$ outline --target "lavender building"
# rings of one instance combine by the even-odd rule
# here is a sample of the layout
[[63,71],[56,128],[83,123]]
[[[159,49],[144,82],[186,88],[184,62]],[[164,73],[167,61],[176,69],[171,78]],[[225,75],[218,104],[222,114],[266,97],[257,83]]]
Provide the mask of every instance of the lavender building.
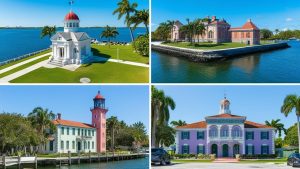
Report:
[[239,116],[231,114],[230,107],[230,102],[225,97],[220,104],[220,111],[218,115],[211,116],[207,116],[204,121],[202,121],[182,126],[176,128],[176,153],[181,154],[216,154],[217,157],[233,157],[237,154],[275,154],[275,148],[274,142],[275,134],[275,129],[271,127],[261,124],[249,121],[247,121],[245,116]]

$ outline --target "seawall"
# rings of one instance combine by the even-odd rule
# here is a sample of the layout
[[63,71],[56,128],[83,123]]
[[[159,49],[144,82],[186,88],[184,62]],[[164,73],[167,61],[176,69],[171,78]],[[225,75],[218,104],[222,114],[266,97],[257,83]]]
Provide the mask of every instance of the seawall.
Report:
[[160,44],[152,44],[151,47],[152,50],[176,56],[184,57],[194,62],[206,62],[223,59],[226,58],[231,58],[235,56],[239,56],[254,53],[263,52],[281,49],[286,48],[290,47],[289,46],[285,41],[281,43],[270,44],[264,45],[251,46],[243,47],[226,49],[214,50],[204,50],[192,49],[176,47]]

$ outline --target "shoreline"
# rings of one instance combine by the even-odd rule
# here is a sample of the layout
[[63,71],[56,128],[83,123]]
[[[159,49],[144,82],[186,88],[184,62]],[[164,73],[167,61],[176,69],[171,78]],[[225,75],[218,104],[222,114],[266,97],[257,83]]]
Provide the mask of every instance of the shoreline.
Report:
[[255,53],[264,52],[282,49],[288,48],[290,47],[287,42],[280,42],[280,43],[261,45],[250,46],[234,48],[223,49],[213,50],[207,50],[193,49],[176,47],[154,43],[151,44],[151,49],[162,53],[170,54],[171,56],[175,56],[184,57],[190,60],[190,61],[202,63],[200,62],[209,62],[224,59],[231,58],[236,56],[240,56]]

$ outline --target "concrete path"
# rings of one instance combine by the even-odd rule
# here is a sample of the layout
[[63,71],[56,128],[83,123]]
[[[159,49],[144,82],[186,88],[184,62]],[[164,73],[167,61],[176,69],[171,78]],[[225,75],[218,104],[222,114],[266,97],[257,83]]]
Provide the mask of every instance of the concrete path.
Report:
[[1,70],[0,69],[0,74],[4,73],[11,70],[15,68],[23,65],[36,60],[46,56],[49,55],[51,55],[51,51],[50,53],[43,54],[43,55],[32,58],[16,64],[9,67],[5,68]]
[[0,83],[9,83],[9,81],[13,80],[28,73],[37,69],[43,66],[48,63],[48,60],[44,60],[46,61],[43,61],[31,66],[19,71],[4,77],[0,79]]
[[292,169],[292,167],[285,164],[281,164],[265,163],[221,163],[175,163],[167,166],[153,165],[150,167],[153,169],[181,169],[185,168],[192,169],[197,169],[201,168],[208,169],[255,169]]
[[109,62],[121,63],[122,64],[132,65],[136,66],[145,67],[149,68],[149,65],[147,64],[135,62],[127,61],[120,60],[114,59],[108,59]]

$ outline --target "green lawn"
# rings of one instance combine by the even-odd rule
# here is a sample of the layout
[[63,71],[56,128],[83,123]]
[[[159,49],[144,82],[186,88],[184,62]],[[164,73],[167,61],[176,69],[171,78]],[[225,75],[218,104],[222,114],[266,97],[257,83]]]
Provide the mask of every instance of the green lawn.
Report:
[[[144,56],[137,54],[139,53],[134,52],[132,45],[128,45],[124,46],[125,45],[111,45],[110,47],[107,45],[97,45],[93,44],[92,47],[92,51],[94,55],[108,58],[126,60],[124,61],[129,61],[142,63],[149,64],[149,57]],[[117,49],[119,49],[119,58],[117,56]]]
[[238,43],[218,43],[220,44],[206,42],[196,43],[192,44],[188,42],[171,42],[169,43],[162,43],[165,45],[173,46],[177,47],[188,48],[195,49],[210,50],[221,49],[234,48],[239,47],[243,47],[247,46],[246,44]]
[[29,67],[33,65],[43,61],[49,59],[50,55],[43,57],[28,63],[17,67],[1,74],[0,73],[0,78],[2,78],[6,76],[14,73]]
[[11,81],[11,82],[16,83],[80,83],[80,78],[86,77],[90,78],[92,83],[147,83],[149,80],[149,69],[147,68],[128,65],[110,62],[106,62],[104,63],[95,63],[87,65],[83,65],[75,71],[71,71],[60,68],[54,68],[52,69],[43,67],[29,73]]
[[16,64],[30,59],[44,54],[51,52],[51,49],[49,49],[45,51],[29,57],[18,60],[14,62],[13,62],[0,66],[0,70]]
[[185,159],[179,160],[181,159],[178,159],[170,161],[173,163],[175,162],[176,163],[209,163],[213,161],[208,159],[207,160],[203,160],[197,159],[199,160],[195,159]]

